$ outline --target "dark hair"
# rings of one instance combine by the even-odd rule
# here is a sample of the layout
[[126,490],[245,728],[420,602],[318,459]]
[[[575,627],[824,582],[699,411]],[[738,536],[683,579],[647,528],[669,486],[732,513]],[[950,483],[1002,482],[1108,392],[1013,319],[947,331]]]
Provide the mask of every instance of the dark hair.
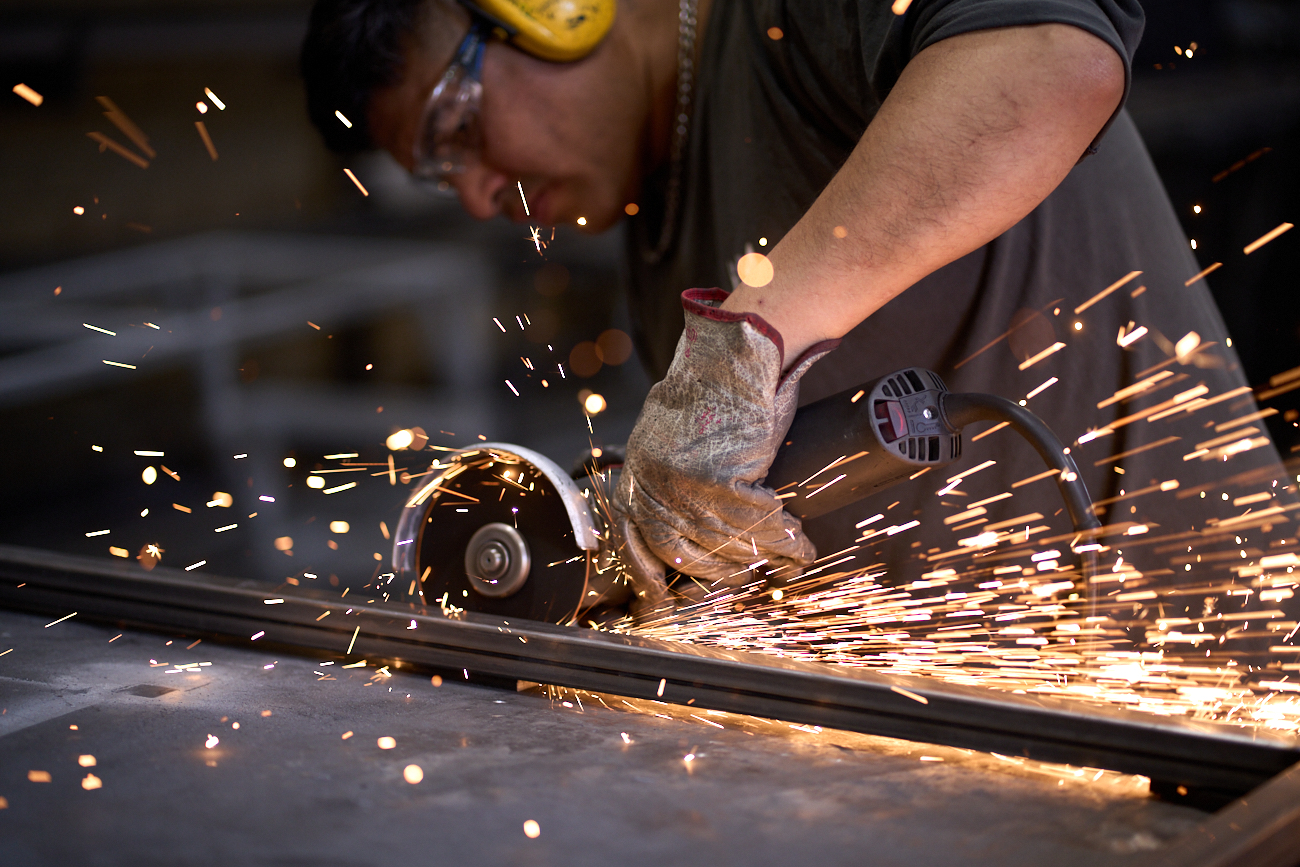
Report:
[[[312,10],[300,57],[300,69],[305,82],[308,115],[332,151],[350,154],[373,147],[367,121],[369,101],[375,90],[399,83],[405,63],[404,50],[407,37],[414,33],[425,0],[317,0]],[[347,128],[334,114],[340,111],[353,125]]]

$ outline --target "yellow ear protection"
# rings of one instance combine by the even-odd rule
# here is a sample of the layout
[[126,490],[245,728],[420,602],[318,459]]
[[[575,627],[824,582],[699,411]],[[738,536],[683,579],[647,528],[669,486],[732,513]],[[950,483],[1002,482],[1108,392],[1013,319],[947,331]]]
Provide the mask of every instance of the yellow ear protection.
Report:
[[529,54],[544,60],[562,62],[579,60],[593,51],[607,33],[614,20],[616,0],[461,0],[471,11],[482,16],[502,30],[510,42]]

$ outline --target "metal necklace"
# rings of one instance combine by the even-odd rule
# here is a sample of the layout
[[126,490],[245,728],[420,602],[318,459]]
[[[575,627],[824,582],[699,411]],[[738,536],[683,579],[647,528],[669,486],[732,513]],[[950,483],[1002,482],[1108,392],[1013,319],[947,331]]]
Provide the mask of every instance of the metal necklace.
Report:
[[673,132],[670,153],[670,167],[663,214],[658,241],[644,256],[648,264],[655,264],[663,257],[675,236],[677,213],[680,205],[682,173],[685,147],[690,125],[694,76],[694,53],[697,24],[696,15],[698,0],[680,0],[677,66],[677,89],[673,120]]

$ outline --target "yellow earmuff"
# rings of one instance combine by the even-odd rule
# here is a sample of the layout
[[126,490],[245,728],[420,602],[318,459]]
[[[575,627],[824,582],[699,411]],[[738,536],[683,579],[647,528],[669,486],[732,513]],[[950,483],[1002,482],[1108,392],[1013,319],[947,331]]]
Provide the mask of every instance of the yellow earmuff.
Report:
[[471,0],[470,4],[506,32],[511,42],[529,54],[548,61],[565,62],[579,60],[593,51],[607,33],[614,20],[616,0]]

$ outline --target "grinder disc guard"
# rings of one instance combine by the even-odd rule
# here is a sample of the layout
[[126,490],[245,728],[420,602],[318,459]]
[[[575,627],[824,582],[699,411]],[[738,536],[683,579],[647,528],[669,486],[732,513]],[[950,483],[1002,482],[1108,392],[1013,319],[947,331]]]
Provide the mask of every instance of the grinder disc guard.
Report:
[[565,473],[544,456],[518,446],[490,443],[462,450],[435,462],[428,473],[417,479],[400,520],[394,542],[394,567],[401,587],[416,579],[424,604],[440,604],[501,616],[570,624],[584,605],[598,541],[587,500]]

